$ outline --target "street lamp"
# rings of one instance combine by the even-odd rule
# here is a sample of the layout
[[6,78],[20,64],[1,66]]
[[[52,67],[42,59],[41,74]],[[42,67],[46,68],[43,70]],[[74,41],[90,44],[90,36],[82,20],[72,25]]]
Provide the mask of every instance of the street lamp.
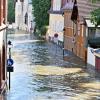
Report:
[[11,58],[11,50],[12,46],[13,46],[11,41],[9,39],[8,44],[9,54],[9,58]]

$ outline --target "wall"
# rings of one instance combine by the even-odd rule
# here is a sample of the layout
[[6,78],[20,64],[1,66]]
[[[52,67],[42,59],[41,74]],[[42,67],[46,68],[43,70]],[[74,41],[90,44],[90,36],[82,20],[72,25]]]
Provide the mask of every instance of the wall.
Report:
[[0,87],[2,84],[2,82],[1,84],[3,75],[2,70],[2,66],[3,68],[2,63],[2,50],[3,38],[3,31],[0,31]]
[[18,2],[16,2],[15,9],[15,22],[17,29],[21,24],[23,20],[22,17],[23,12],[22,14],[22,11],[21,2],[18,0]]
[[33,28],[34,30],[34,25],[35,27],[33,20],[33,16],[32,12],[33,14],[32,9],[32,4],[29,4],[28,11],[28,30],[31,31],[33,31],[29,29]]
[[6,27],[2,30],[0,30],[0,89],[3,85],[2,80],[3,82],[6,81],[6,80],[7,76],[6,78],[7,74],[5,66],[6,67],[7,54],[6,51],[7,51],[6,44]]
[[58,33],[58,40],[63,41],[63,35],[64,21],[64,17],[60,14],[50,14],[49,23],[49,36],[54,37],[54,34],[57,33]]
[[73,37],[73,24],[71,20],[70,21],[71,15],[71,10],[67,10],[69,11],[65,11],[64,14],[64,24],[65,28],[64,37],[64,48],[70,51],[72,51],[73,46],[74,48]]
[[53,11],[60,11],[61,7],[61,0],[53,0]]
[[[16,28],[20,27],[19,28],[19,29],[24,30],[30,31],[30,29],[33,23],[33,19],[32,8],[32,4],[29,4],[28,0],[24,0],[24,2],[21,2],[18,0],[18,2],[16,2],[15,11],[15,20]],[[28,16],[28,21],[26,25],[25,23],[25,16],[27,12]],[[32,21],[32,22],[31,23],[31,21]]]
[[3,84],[3,81],[7,80],[6,79],[6,73],[7,75],[6,71],[6,67],[5,69],[6,65],[6,59],[7,61],[6,56],[6,26],[7,18],[6,20],[7,16],[6,17],[7,13],[7,9],[6,11],[7,7],[7,3],[6,0],[0,0],[0,90]]
[[95,66],[95,57],[91,51],[93,48],[89,47],[88,46],[87,55],[87,63],[91,64],[91,65]]
[[3,7],[4,9],[3,4],[3,0],[0,0],[0,26],[3,22]]
[[64,49],[66,49],[72,52],[76,55],[81,58],[82,58],[85,62],[87,58],[86,57],[87,49],[86,51],[85,44],[85,38],[84,33],[85,35],[85,29],[86,29],[82,21],[82,24],[81,22],[78,18],[78,20],[76,24],[72,22],[71,17],[71,10],[65,10],[64,15],[64,24],[65,28],[64,37]]

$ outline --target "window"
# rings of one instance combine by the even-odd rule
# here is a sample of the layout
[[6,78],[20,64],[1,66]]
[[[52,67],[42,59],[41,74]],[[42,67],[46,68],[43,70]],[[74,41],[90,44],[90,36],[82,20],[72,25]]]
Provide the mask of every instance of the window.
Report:
[[26,12],[25,17],[25,24],[28,24],[28,14]]

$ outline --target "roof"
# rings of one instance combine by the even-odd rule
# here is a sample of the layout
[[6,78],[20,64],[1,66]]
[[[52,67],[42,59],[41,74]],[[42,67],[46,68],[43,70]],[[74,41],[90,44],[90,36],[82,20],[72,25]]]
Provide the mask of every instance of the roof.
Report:
[[[87,27],[91,28],[95,28],[95,26],[92,22],[91,24],[91,20],[87,19],[85,20],[86,22]],[[99,27],[100,29],[100,26],[98,26]]]
[[62,10],[58,11],[53,11],[53,9],[48,10],[48,13],[53,14],[63,14],[63,11]]
[[90,12],[97,8],[100,8],[100,1],[96,2],[97,3],[92,3],[91,0],[77,0],[78,7],[79,15],[80,17],[89,18],[90,18]]
[[[81,20],[83,20],[83,18],[90,18],[90,12],[97,8],[100,8],[100,1],[95,2],[97,3],[92,3],[91,0],[77,0],[78,10],[79,14],[78,12],[80,19]],[[73,9],[74,1],[69,0],[71,1],[66,2],[64,6],[61,8],[64,10],[72,10]]]
[[66,0],[61,0],[61,8],[58,10],[53,10],[53,2],[54,4],[53,0],[51,0],[51,7],[49,11],[48,9],[48,13],[53,14],[63,14],[63,12],[62,8],[65,4]]
[[67,3],[61,8],[64,10],[72,10],[73,8],[74,2],[70,1],[69,2],[65,2]]

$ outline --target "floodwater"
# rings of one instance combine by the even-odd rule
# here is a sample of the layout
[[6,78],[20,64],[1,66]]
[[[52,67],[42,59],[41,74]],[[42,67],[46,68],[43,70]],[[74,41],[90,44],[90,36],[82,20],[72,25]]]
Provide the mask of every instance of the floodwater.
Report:
[[33,37],[32,34],[10,34],[12,35],[8,35],[8,40],[11,40],[13,44],[13,48],[11,49],[12,53],[12,59],[14,59],[14,72],[11,73],[11,87],[10,92],[8,89],[7,93],[6,100],[100,100],[100,74],[94,73],[89,73],[87,69],[86,68],[82,68],[83,65],[80,66],[80,65],[65,61],[63,61],[62,50],[62,49],[51,43],[41,40],[39,40]]

